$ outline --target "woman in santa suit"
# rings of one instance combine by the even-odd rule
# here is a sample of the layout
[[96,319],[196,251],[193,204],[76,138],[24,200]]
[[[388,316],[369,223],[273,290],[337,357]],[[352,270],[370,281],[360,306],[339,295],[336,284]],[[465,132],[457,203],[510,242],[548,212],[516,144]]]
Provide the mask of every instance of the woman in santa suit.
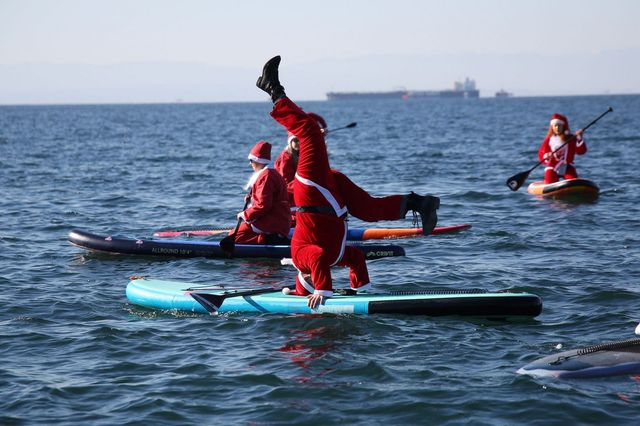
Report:
[[577,130],[575,134],[571,134],[569,127],[568,119],[563,115],[555,113],[552,117],[547,135],[539,148],[538,157],[540,161],[545,161],[546,165],[544,179],[545,184],[557,182],[560,175],[565,179],[574,179],[578,177],[576,169],[573,163],[575,155],[584,155],[587,151],[587,147],[583,137],[583,130]]
[[293,211],[294,204],[293,195],[293,186],[299,155],[299,139],[294,135],[288,134],[287,145],[277,158],[274,165],[275,169],[282,175],[287,185],[287,189],[289,196],[289,204]]
[[436,210],[439,206],[439,198],[430,196],[420,196],[416,194],[390,196],[379,198],[371,197],[341,173],[332,171],[330,167],[323,132],[313,117],[306,113],[287,97],[278,78],[278,68],[281,58],[277,55],[265,64],[262,75],[257,82],[257,86],[269,94],[274,104],[271,116],[291,133],[297,136],[300,142],[298,163],[294,183],[294,200],[297,207],[297,222],[292,241],[292,260],[299,272],[296,282],[296,295],[308,296],[308,306],[313,309],[333,295],[330,269],[333,265],[350,267],[350,284],[353,290],[363,290],[370,283],[364,255],[360,250],[345,245],[347,232],[347,215],[350,211],[357,217],[361,216],[375,220],[390,220],[404,217],[409,210],[417,211],[421,215],[424,233],[429,234],[437,222]]
[[283,178],[271,165],[271,144],[265,141],[260,141],[252,149],[248,156],[253,172],[245,188],[250,192],[246,196],[250,200],[246,209],[238,213],[237,217],[243,221],[240,226],[236,235],[235,242],[241,244],[278,244],[289,243],[287,236],[291,225],[287,189]]

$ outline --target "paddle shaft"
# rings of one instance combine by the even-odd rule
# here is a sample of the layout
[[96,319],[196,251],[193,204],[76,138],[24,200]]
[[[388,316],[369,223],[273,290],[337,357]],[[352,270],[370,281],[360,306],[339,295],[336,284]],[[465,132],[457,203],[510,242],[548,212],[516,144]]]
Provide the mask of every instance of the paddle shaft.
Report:
[[[242,220],[241,218],[238,218],[237,223],[232,233],[232,234],[229,235],[234,237],[235,240],[235,236],[237,233],[241,224]],[[244,205],[242,210],[244,211],[247,207],[248,203],[248,200]]]
[[[238,220],[233,232],[228,236],[233,236],[235,241],[235,236],[237,233],[241,224],[242,220],[241,218],[238,218]],[[249,203],[250,199],[249,197],[245,202],[243,207],[242,210],[244,211],[247,207]]]
[[[344,126],[333,129],[327,129],[324,133],[325,135],[331,133],[342,130],[356,127],[357,123],[358,122],[353,122],[349,124]],[[273,136],[272,139],[274,139],[277,137]]]
[[354,128],[357,124],[357,122],[353,122],[345,126],[333,129],[329,129],[324,133],[327,134],[332,133],[337,131],[350,128]]
[[[267,293],[282,291],[282,288],[278,288],[268,287],[270,288],[265,288],[241,291],[230,291],[216,294],[212,293],[203,293],[193,292],[189,294],[209,312],[212,313],[216,313],[226,298],[233,297],[244,297],[257,295]],[[294,286],[284,287],[290,290],[295,288]]]
[[232,230],[228,228],[224,229],[196,229],[190,230],[168,231],[157,231],[153,233],[153,237],[178,237],[205,236],[212,236],[224,233],[228,233]]
[[[238,218],[237,223],[233,232],[224,238],[220,241],[220,245],[221,249],[231,256],[232,256],[235,248],[235,241],[236,235],[242,222],[242,218]],[[246,197],[246,199],[242,210],[244,211],[247,207],[251,199],[251,191],[249,191]]]

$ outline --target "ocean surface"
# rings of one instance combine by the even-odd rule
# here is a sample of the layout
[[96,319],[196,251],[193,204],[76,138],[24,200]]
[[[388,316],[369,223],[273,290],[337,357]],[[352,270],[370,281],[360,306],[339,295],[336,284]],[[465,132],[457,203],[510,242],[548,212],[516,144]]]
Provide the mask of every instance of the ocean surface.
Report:
[[[271,260],[165,259],[90,254],[66,242],[67,233],[75,228],[111,235],[149,237],[156,229],[233,225],[243,202],[243,186],[250,175],[247,153],[258,139],[272,140],[275,156],[285,145],[286,134],[269,115],[271,103],[134,105],[2,106],[0,115],[0,424],[309,424],[463,424],[486,425],[539,424],[636,424],[640,416],[640,380],[628,376],[582,380],[536,379],[515,374],[517,369],[534,359],[567,349],[632,338],[640,317],[640,96],[598,96],[588,97],[301,102],[304,109],[322,114],[333,128],[357,121],[357,127],[335,133],[328,140],[331,163],[373,194],[426,193],[440,195],[439,226],[470,223],[474,227],[456,234],[398,240],[408,255],[369,262],[371,279],[378,290],[422,290],[434,287],[523,290],[540,295],[545,303],[540,317],[524,321],[494,321],[453,317],[256,315],[239,313],[211,316],[148,310],[128,304],[124,291],[131,275],[242,287],[293,284],[294,270]],[[595,203],[570,204],[536,198],[526,193],[526,184],[516,193],[504,186],[508,177],[532,167],[553,111],[566,114],[574,131],[610,107],[615,110],[587,131],[588,154],[577,158],[578,174],[599,184],[602,193]],[[335,287],[347,287],[347,270],[335,270]],[[368,226],[411,226],[411,219]],[[532,172],[527,184],[542,178],[542,166]],[[350,226],[365,225],[353,218]]]

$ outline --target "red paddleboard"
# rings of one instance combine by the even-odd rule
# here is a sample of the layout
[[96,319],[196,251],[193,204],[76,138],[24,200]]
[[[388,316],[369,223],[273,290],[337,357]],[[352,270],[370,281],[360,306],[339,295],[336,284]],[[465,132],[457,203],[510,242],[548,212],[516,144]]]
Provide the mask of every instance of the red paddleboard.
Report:
[[[353,241],[377,239],[383,239],[398,238],[422,236],[422,228],[370,228],[364,229],[354,228],[348,230],[348,234],[347,239]],[[178,237],[227,235],[232,229],[194,229],[192,230],[158,231],[153,234],[154,237]],[[437,227],[432,231],[431,235],[450,233],[466,229],[471,228],[472,224],[463,224],[441,227]]]

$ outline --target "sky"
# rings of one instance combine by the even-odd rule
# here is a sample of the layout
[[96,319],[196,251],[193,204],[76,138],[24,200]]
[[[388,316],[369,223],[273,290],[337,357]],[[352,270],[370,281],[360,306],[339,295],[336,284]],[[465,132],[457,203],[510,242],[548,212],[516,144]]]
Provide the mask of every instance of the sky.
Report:
[[483,96],[491,96],[501,88],[520,96],[640,93],[640,0],[365,0],[324,0],[320,2],[239,0],[234,2],[210,0],[0,0],[0,104],[171,102],[237,102],[265,100],[254,84],[265,61],[276,54],[282,55],[281,76],[286,89],[300,100],[322,100],[328,91],[427,90],[444,89],[467,77],[474,79]]

